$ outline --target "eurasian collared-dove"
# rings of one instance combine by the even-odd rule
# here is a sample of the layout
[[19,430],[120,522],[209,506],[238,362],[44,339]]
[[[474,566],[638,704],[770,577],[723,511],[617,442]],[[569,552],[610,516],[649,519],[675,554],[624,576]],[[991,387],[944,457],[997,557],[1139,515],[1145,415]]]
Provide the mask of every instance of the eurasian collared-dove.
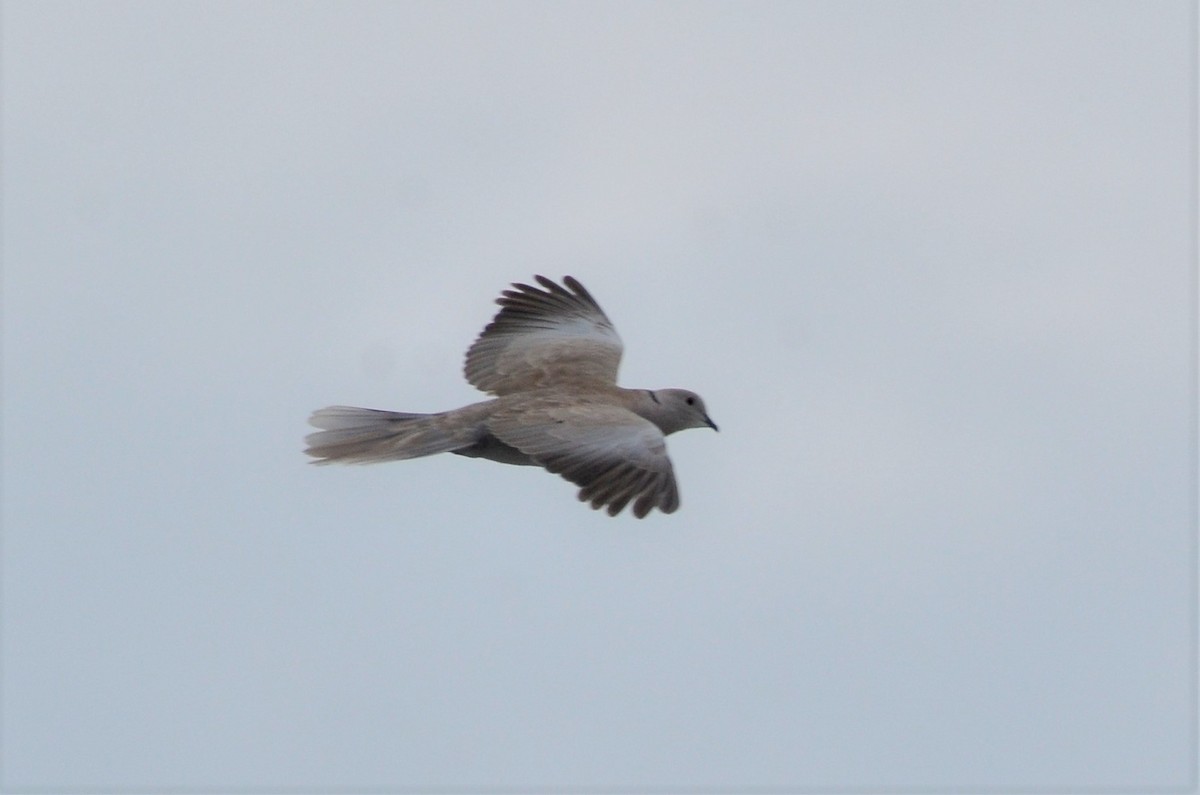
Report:
[[315,463],[370,463],[419,457],[445,452],[513,464],[541,466],[580,486],[579,499],[614,516],[633,500],[633,513],[641,519],[655,507],[668,514],[679,508],[679,495],[664,436],[686,428],[716,427],[698,394],[682,389],[625,389],[615,385],[623,345],[613,326],[589,292],[574,277],[564,277],[562,286],[542,276],[535,276],[542,289],[517,282],[496,301],[502,308],[467,351],[465,367],[467,381],[496,398],[438,414],[417,414],[338,406],[316,410],[309,422],[321,431],[308,435],[306,453],[318,459]]

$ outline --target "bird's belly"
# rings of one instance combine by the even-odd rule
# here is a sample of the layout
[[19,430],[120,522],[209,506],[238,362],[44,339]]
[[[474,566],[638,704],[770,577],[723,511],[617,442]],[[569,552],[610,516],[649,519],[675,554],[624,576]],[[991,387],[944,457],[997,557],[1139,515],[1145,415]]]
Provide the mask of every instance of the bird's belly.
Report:
[[483,458],[501,463],[519,465],[538,465],[536,461],[512,446],[506,444],[489,433],[471,445],[451,452],[468,457]]

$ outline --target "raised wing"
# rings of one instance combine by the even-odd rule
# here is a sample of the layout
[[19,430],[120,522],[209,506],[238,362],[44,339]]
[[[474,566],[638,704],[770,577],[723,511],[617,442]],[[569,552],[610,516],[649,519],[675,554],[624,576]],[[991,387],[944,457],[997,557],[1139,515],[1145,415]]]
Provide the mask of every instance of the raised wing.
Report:
[[499,411],[489,420],[490,430],[497,438],[528,455],[547,469],[580,486],[579,499],[598,509],[606,506],[609,516],[615,516],[632,501],[634,515],[642,519],[654,508],[670,514],[680,506],[679,494],[663,435],[652,423],[618,406],[589,403],[562,405],[542,401]]
[[504,395],[557,385],[579,387],[615,385],[623,345],[612,324],[587,290],[574,277],[564,277],[562,286],[542,276],[535,276],[542,289],[517,282],[496,301],[502,308],[467,352],[464,372],[469,383],[483,391],[497,395]]

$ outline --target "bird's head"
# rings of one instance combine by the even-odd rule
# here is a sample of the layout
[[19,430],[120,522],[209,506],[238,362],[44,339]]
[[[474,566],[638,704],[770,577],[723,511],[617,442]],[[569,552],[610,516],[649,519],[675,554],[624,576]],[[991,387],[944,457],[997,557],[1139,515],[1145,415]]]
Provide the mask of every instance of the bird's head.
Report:
[[717,426],[708,415],[702,398],[692,391],[681,389],[660,389],[650,393],[662,407],[660,426],[665,435],[684,429],[706,427],[719,430]]

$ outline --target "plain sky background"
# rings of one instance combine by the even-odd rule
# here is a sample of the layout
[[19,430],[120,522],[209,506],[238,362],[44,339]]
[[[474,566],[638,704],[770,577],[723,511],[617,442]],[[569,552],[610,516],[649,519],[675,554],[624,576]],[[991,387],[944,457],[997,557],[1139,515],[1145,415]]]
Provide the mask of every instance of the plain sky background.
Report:
[[[1061,790],[1187,788],[1196,784],[1194,440],[1194,3],[1033,2],[777,3],[4,3],[3,13],[3,782],[4,789],[407,790],[503,787]],[[721,427],[670,438],[684,505],[674,516],[609,518],[576,501],[572,485],[541,471],[449,456],[369,467],[308,467],[301,452],[309,411],[333,403],[430,412],[481,399],[460,377],[461,358],[509,281],[574,274],[597,296],[626,342],[624,385],[696,389]]]

